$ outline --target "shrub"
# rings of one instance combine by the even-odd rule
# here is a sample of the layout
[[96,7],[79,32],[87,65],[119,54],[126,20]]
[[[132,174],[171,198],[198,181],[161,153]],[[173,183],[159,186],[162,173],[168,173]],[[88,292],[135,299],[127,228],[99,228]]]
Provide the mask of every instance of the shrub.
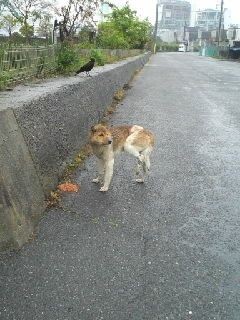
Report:
[[102,48],[115,49],[127,49],[129,48],[129,44],[126,38],[123,33],[115,28],[112,22],[105,22],[99,25],[99,34],[97,38],[97,42],[98,46]]
[[99,66],[103,66],[106,62],[106,58],[102,51],[98,49],[92,49],[90,53],[92,59],[93,58],[94,58],[96,62]]
[[0,75],[0,90],[4,89],[8,84],[11,78],[10,74],[8,72],[2,71]]
[[66,44],[61,46],[58,52],[57,59],[58,70],[61,71],[65,71],[70,70],[72,66],[74,66],[77,61],[77,55],[74,49],[69,45]]
[[78,48],[83,49],[92,49],[96,47],[95,44],[91,43],[87,41],[82,41],[84,42],[79,42],[81,43],[77,45]]
[[193,48],[193,52],[199,52],[200,51],[200,47],[198,46],[194,46]]
[[219,53],[220,57],[224,58],[228,58],[229,52],[228,48],[227,47],[225,48],[220,48]]
[[161,42],[163,43],[159,43],[159,51],[172,52],[178,51],[178,49],[179,45],[176,43],[167,43]]
[[103,48],[116,49],[144,49],[146,45],[151,39],[151,33],[152,27],[148,20],[141,20],[136,16],[136,12],[130,9],[129,5],[127,3],[123,8],[119,9],[118,8],[114,8],[112,13],[106,22],[102,22],[99,26],[98,31],[97,42],[99,46]]

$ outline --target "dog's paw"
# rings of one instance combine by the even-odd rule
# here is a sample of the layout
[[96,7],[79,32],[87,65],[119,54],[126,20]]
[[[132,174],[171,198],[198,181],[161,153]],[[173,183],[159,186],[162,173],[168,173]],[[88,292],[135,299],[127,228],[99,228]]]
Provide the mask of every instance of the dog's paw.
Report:
[[144,179],[139,179],[141,178],[134,180],[138,183],[144,183]]
[[108,187],[103,186],[103,188],[102,186],[99,190],[100,192],[104,192],[108,191]]
[[98,178],[96,178],[91,181],[94,183],[99,183],[100,181],[100,179]]

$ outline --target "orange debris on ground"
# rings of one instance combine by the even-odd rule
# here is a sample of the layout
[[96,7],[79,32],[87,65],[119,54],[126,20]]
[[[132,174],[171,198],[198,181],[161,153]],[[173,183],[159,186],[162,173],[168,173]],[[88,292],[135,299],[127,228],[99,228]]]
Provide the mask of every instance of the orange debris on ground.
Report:
[[80,186],[79,185],[67,182],[65,183],[61,183],[63,184],[58,185],[58,189],[61,191],[66,192],[78,192],[80,188]]

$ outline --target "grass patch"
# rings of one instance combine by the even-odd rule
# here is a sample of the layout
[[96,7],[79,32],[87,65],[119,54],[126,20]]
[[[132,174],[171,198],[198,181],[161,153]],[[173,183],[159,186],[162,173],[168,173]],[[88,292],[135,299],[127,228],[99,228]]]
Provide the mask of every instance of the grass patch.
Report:
[[88,144],[86,144],[79,152],[72,162],[66,167],[65,172],[62,179],[63,182],[70,182],[72,174],[74,173],[76,169],[82,166],[87,158],[92,154],[91,146]]
[[125,90],[122,88],[118,90],[117,90],[114,95],[113,98],[111,105],[108,107],[107,108],[105,112],[104,113],[104,118],[108,116],[113,114],[115,112],[118,105],[124,98],[126,94]]

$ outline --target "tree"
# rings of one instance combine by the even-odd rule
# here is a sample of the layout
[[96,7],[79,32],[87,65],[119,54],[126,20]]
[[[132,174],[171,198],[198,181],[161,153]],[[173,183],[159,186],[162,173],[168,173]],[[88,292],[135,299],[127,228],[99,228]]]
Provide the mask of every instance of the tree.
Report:
[[97,42],[99,46],[103,48],[116,49],[128,49],[130,46],[126,38],[122,32],[116,28],[114,24],[111,22],[104,22],[99,25],[98,29],[98,33]]
[[49,39],[51,36],[53,27],[52,22],[52,15],[50,14],[46,14],[42,17],[41,17],[39,25],[37,29],[37,32],[38,36],[45,37],[47,39]]
[[94,43],[95,37],[96,35],[96,31],[92,29],[94,28],[92,28],[87,26],[84,26],[78,33],[79,38],[81,43],[90,44],[90,43]]
[[4,2],[3,0],[0,0],[0,15],[2,15],[4,11],[5,7]]
[[17,27],[18,23],[17,19],[15,18],[11,15],[6,15],[0,18],[0,28],[1,28],[8,32],[9,37],[11,37],[13,32]]
[[68,3],[65,5],[60,7],[54,7],[55,14],[56,14],[61,18],[58,24],[60,32],[60,37],[62,41],[67,38],[67,39],[72,38],[75,34],[77,29],[86,25],[90,27],[94,24],[94,15],[102,0],[68,0]]
[[24,24],[23,24],[19,30],[20,34],[28,39],[34,35],[34,27],[26,23]]
[[130,9],[129,5],[125,5],[122,9],[114,8],[112,13],[109,18],[107,22],[103,22],[99,27],[99,31],[98,42],[101,46],[105,46],[109,48],[114,48],[114,46],[121,47],[125,47],[137,49],[143,49],[147,42],[150,40],[152,27],[150,23],[147,19],[141,20],[136,16],[136,12]]
[[41,16],[48,7],[51,4],[45,1],[37,0],[0,0],[7,9],[11,14],[21,25],[22,32],[21,33],[25,35],[28,41],[29,37],[33,34],[34,28],[34,24]]

